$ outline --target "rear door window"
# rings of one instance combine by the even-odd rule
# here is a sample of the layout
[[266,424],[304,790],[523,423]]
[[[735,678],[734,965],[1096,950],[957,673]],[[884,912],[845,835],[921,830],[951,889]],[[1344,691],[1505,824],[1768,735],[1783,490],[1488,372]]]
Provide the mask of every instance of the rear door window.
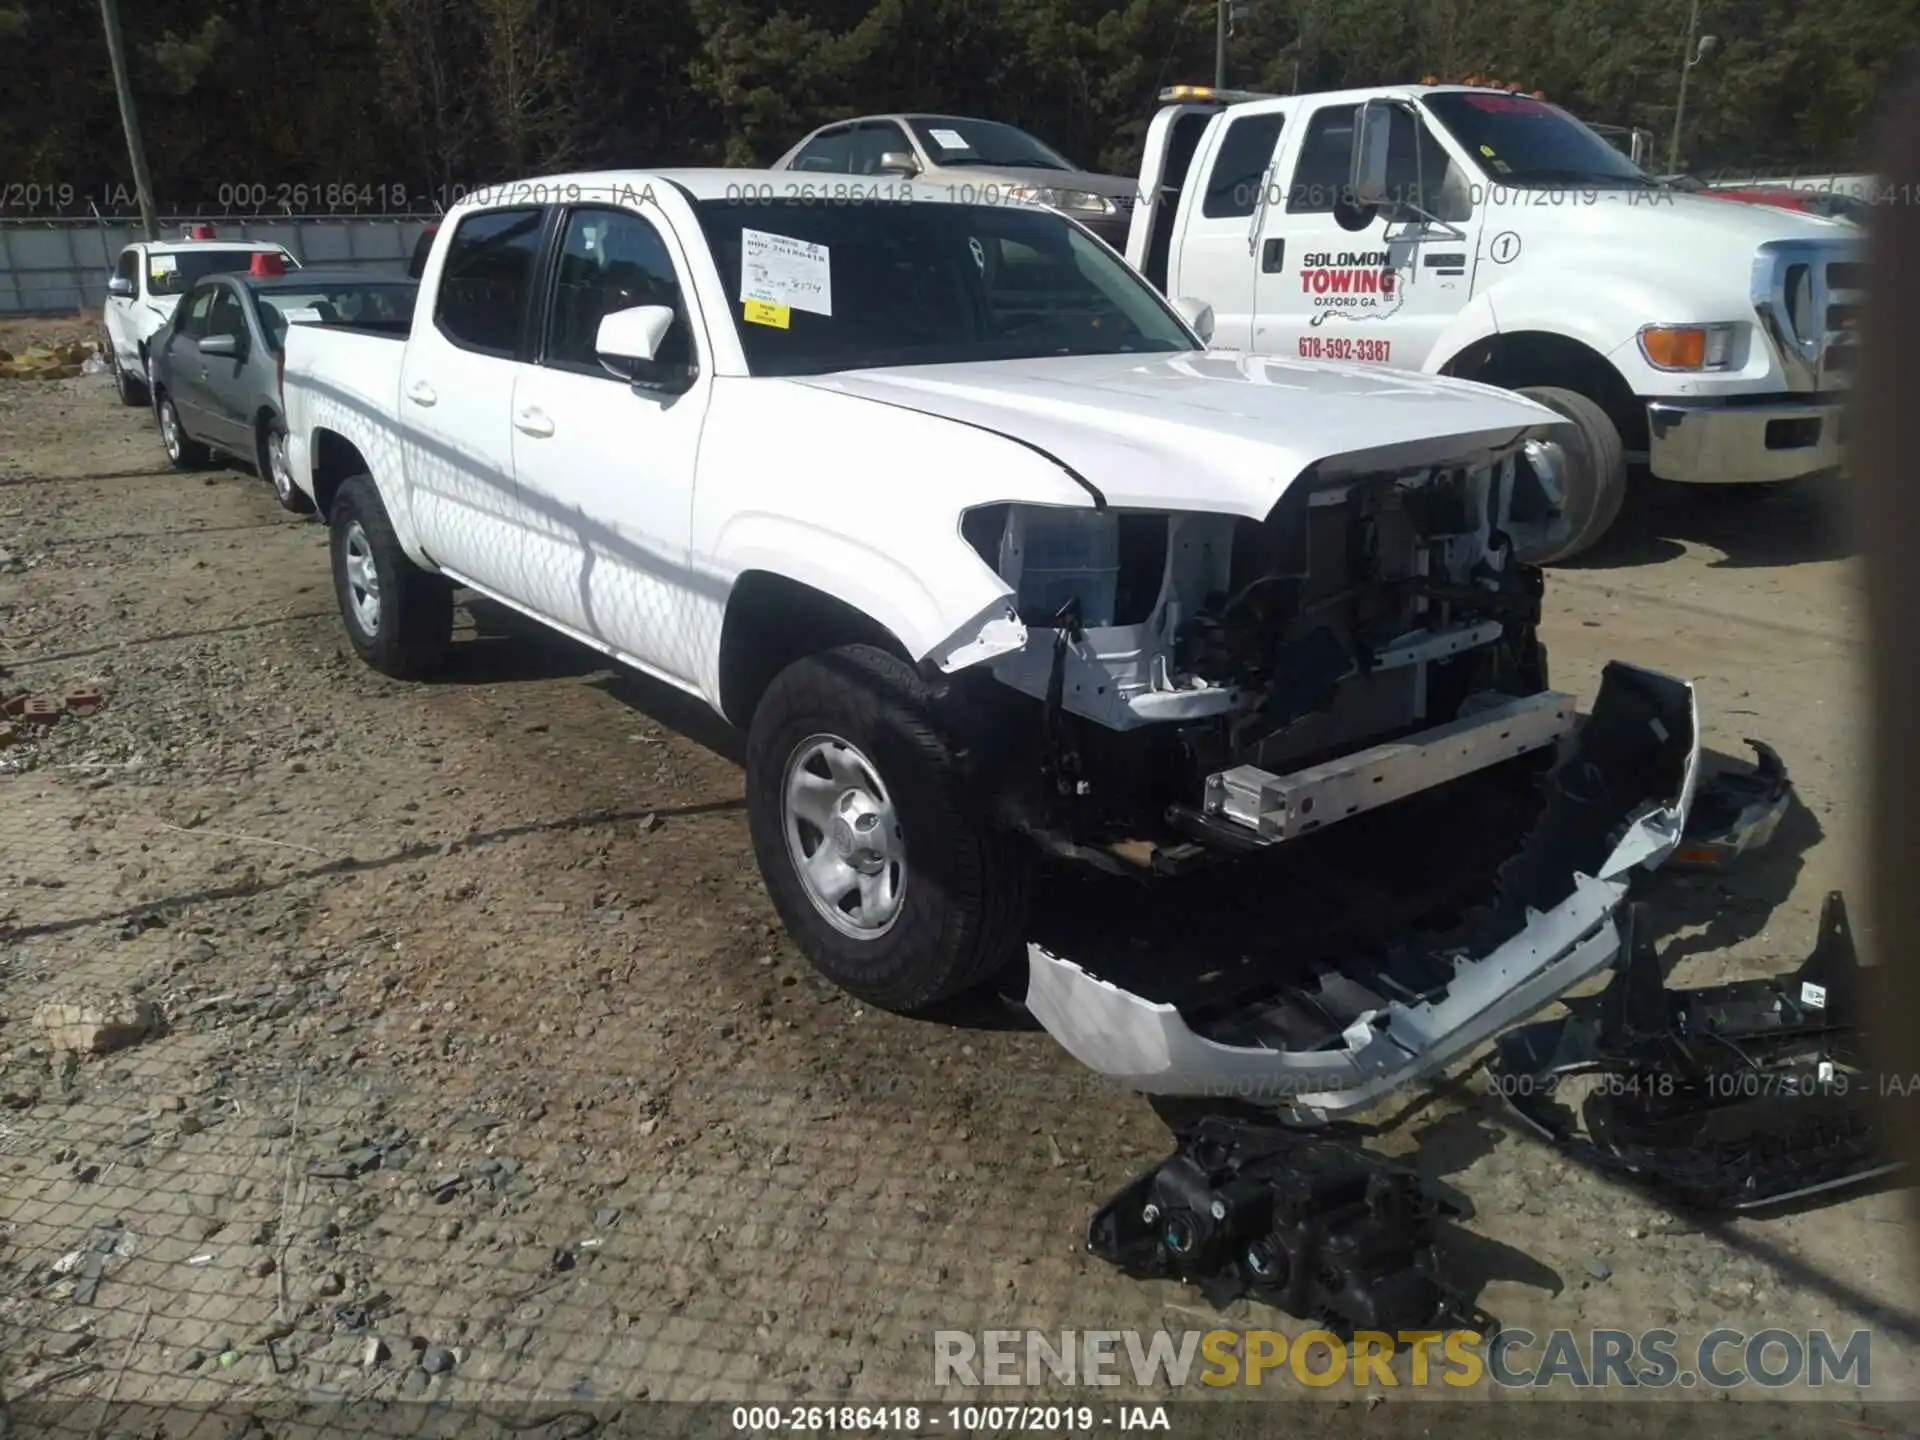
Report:
[[522,348],[533,276],[540,247],[544,211],[538,207],[483,212],[461,220],[449,244],[435,301],[434,320],[437,328],[458,348],[512,359]]

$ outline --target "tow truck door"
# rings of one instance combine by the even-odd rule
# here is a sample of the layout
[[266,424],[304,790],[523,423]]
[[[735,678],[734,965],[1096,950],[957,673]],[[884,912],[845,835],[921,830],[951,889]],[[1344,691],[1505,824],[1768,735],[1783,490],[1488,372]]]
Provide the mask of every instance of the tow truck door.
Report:
[[1144,149],[1138,196],[1129,229],[1125,258],[1153,284],[1164,291],[1169,254],[1180,209],[1180,200],[1194,155],[1210,121],[1224,108],[1220,103],[1185,103],[1163,106],[1150,123]]
[[1178,244],[1170,248],[1163,291],[1171,298],[1189,297],[1209,303],[1215,315],[1210,350],[1241,356],[1252,351],[1260,232],[1264,212],[1278,201],[1276,163],[1291,101],[1234,106],[1207,130],[1193,159],[1177,219]]
[[1264,215],[1260,234],[1253,343],[1254,353],[1300,358],[1342,360],[1420,371],[1446,328],[1471,297],[1480,225],[1468,172],[1416,111],[1395,117],[1389,166],[1393,193],[1414,196],[1432,217],[1356,212],[1347,199],[1355,103],[1341,102],[1299,108],[1289,124],[1278,173],[1287,176]]

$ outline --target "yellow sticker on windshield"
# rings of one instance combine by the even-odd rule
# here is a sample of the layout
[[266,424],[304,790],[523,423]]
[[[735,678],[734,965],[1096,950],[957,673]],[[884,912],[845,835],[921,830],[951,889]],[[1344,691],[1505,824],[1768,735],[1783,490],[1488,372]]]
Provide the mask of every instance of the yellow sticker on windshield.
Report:
[[1483,143],[1478,147],[1481,154],[1486,157],[1492,158],[1495,153],[1490,145]]
[[790,328],[790,307],[759,300],[743,300],[743,317],[746,322],[784,329]]

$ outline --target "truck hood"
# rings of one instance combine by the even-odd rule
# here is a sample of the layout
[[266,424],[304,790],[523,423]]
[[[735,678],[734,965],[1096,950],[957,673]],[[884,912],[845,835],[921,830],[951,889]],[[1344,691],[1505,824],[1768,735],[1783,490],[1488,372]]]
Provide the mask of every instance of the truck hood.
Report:
[[1862,232],[1850,222],[1695,192],[1630,190],[1571,192],[1559,203],[1542,203],[1560,192],[1493,190],[1482,228],[1487,237],[1514,230],[1523,240],[1531,260],[1545,261],[1538,247],[1574,245],[1607,246],[1618,252],[1613,267],[1683,266],[1709,272],[1732,266],[1736,283],[1744,291],[1748,267],[1759,246],[1769,241],[1823,241],[1840,245],[1859,245]]
[[991,431],[1054,459],[1111,507],[1200,511],[1264,518],[1291,484],[1313,466],[1327,475],[1460,462],[1514,441],[1533,427],[1560,423],[1557,414],[1513,394],[1470,382],[1351,366],[1199,353],[1057,357],[843,372],[794,382]]

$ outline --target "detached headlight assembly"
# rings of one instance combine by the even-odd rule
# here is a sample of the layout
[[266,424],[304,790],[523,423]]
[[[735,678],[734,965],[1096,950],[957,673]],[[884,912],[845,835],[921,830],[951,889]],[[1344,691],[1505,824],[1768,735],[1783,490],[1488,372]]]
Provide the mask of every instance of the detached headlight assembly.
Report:
[[1117,213],[1115,203],[1106,197],[1089,192],[1051,187],[1021,185],[1011,187],[1009,192],[1014,198],[1078,215],[1105,216]]
[[1647,362],[1656,369],[1671,372],[1709,372],[1730,369],[1733,364],[1734,342],[1738,326],[1732,323],[1701,325],[1647,325],[1638,334],[1639,348]]

